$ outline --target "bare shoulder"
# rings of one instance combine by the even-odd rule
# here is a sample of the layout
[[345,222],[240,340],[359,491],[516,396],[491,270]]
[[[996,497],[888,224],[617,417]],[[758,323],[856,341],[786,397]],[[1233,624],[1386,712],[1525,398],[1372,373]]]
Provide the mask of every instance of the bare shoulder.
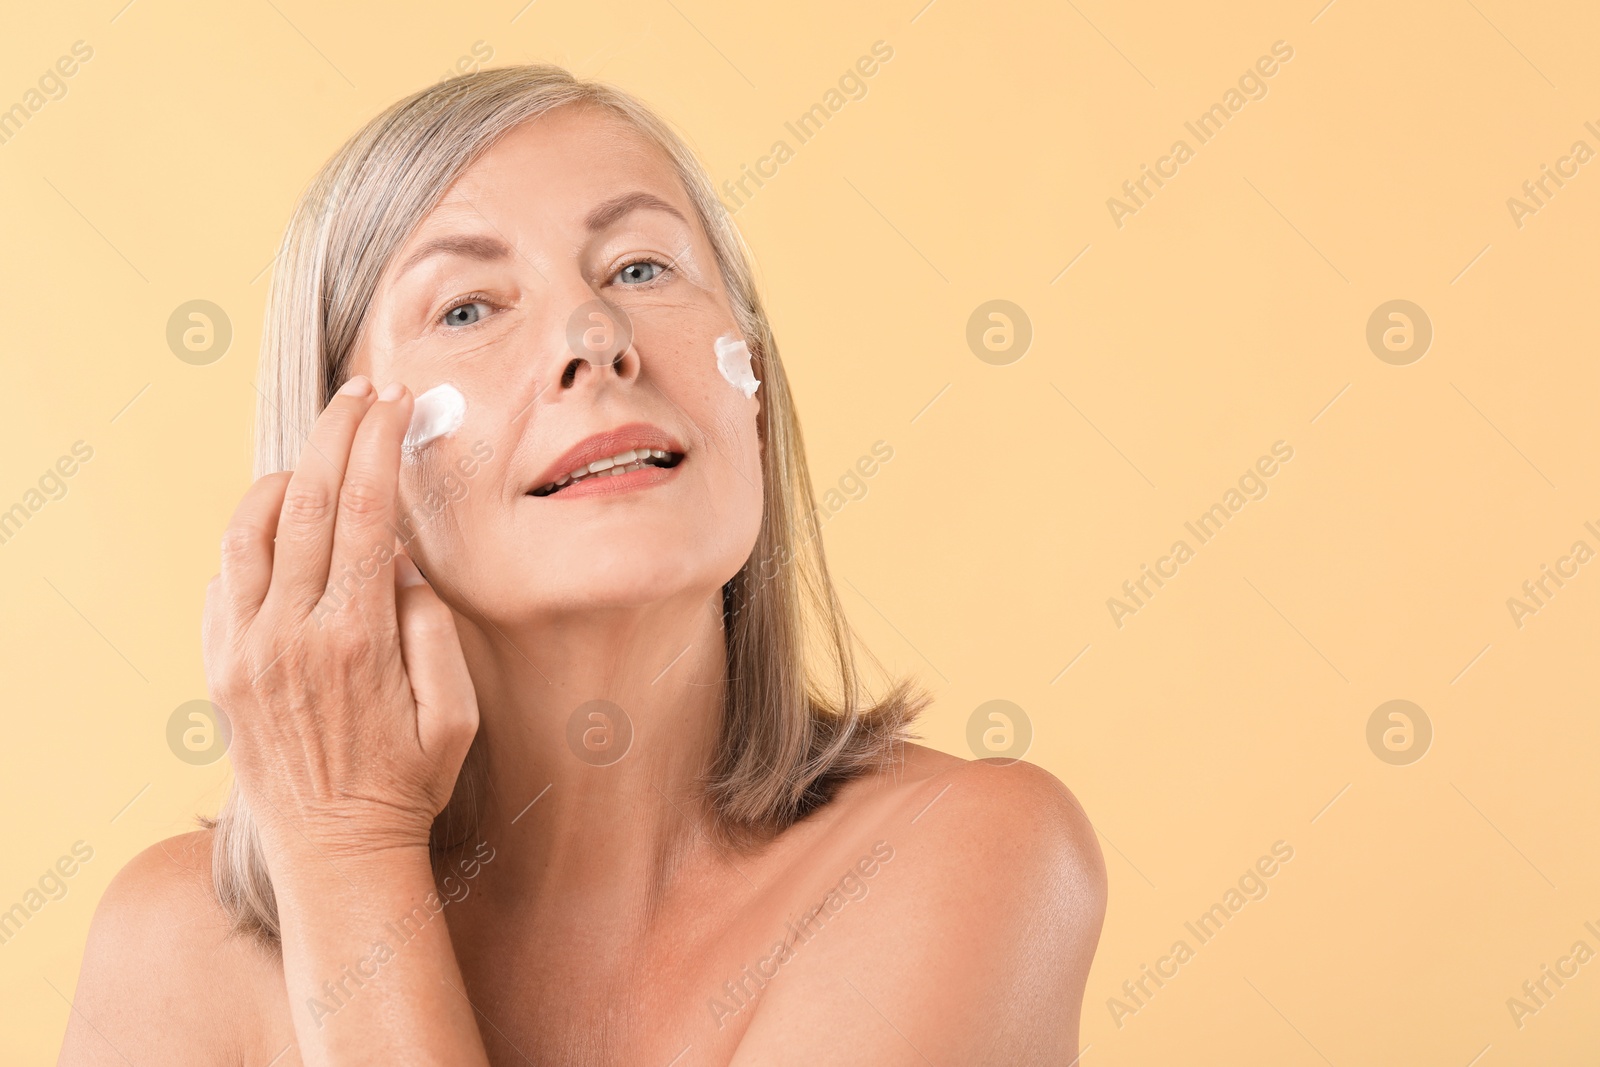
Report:
[[[1079,1011],[1106,910],[1106,873],[1093,825],[1072,792],[1044,768],[1018,761],[962,759],[909,745],[901,762],[841,789],[822,833],[834,885],[794,926],[806,936],[794,945],[794,958],[763,997],[734,1063],[914,1062],[906,1044],[935,1061],[1022,1064],[1066,1063],[1077,1057]],[[844,848],[860,860],[844,867]]]
[[1094,828],[1083,806],[1065,784],[1044,768],[1019,760],[966,760],[918,745],[907,745],[902,761],[857,782],[841,794],[841,821],[882,820],[888,825],[902,824],[906,848],[931,867],[978,864],[990,868],[989,889],[997,876],[1024,883],[1041,877],[1059,889],[1071,889],[1084,905],[1104,906],[1105,871]]
[[166,839],[137,854],[115,876],[98,904],[91,927],[60,1061],[65,1066],[138,1062],[213,1064],[243,1062],[258,1038],[259,1006],[278,968],[272,953],[231,933],[229,922],[213,892],[211,878],[212,831],[203,830]]
[[1057,986],[1064,995],[1083,987],[1108,904],[1106,872],[1096,833],[1084,808],[1068,787],[1046,769],[1021,760],[966,760],[919,746],[908,746],[901,771],[885,774],[876,790],[884,807],[880,824],[896,838],[907,892],[898,896],[902,909],[889,920],[958,922],[974,945],[1028,945],[1029,959],[1010,959],[1010,968],[1040,967],[1036,981]]

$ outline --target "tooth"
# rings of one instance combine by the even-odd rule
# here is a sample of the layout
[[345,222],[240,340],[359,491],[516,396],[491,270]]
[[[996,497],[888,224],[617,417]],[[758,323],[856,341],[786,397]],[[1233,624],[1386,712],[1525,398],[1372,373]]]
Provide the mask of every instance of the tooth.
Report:
[[620,465],[624,465],[635,461],[638,457],[636,451],[632,450],[628,450],[613,457],[615,462]]
[[589,468],[586,466],[570,472],[570,476],[574,481],[589,473]]
[[606,470],[615,465],[613,459],[609,458],[592,461],[588,466],[587,470],[592,473],[597,473]]
[[571,480],[570,475],[564,474],[552,484],[556,486],[560,486],[565,484]]

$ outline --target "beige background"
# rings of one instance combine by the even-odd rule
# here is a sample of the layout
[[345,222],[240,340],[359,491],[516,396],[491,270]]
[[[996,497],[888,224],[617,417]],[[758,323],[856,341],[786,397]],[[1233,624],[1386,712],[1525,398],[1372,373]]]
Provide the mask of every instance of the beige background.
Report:
[[[7,417],[0,427],[0,510],[15,504],[80,439],[94,454],[0,549],[6,726],[0,753],[0,908],[10,907],[79,839],[95,856],[0,951],[0,1059],[53,1062],[95,900],[128,857],[214,807],[227,770],[180,763],[164,740],[172,709],[205,695],[198,646],[199,613],[222,525],[248,480],[254,366],[268,268],[294,195],[325,157],[377,109],[489,48],[496,63],[552,59],[636,91],[684,129],[717,180],[738,177],[878,39],[895,55],[736,215],[757,253],[822,491],[882,439],[895,455],[824,528],[847,608],[880,658],[935,690],[928,743],[967,755],[967,718],[988,699],[1013,700],[1032,721],[1032,758],[1070,784],[1104,836],[1111,906],[1083,1008],[1084,1063],[1541,1064],[1592,1062],[1600,1046],[1600,962],[1590,961],[1518,1028],[1506,1001],[1600,926],[1595,639],[1600,562],[1589,562],[1518,628],[1506,602],[1580,540],[1599,550],[1593,321],[1600,162],[1589,162],[1519,228],[1506,202],[1581,139],[1600,151],[1599,18],[1591,5],[1482,1],[1188,4],[880,2],[753,8],[718,1],[405,3],[106,1],[17,8],[0,39],[0,108],[18,101],[80,39],[94,54],[0,149]],[[1294,459],[1120,629],[1105,604],[1280,439]],[[180,362],[164,339],[169,314],[190,299],[214,300],[233,322],[232,348],[210,366]],[[1423,359],[1396,367],[1367,348],[1367,318],[1393,298],[1424,308],[1436,334]],[[991,298],[1020,305],[1035,334],[1021,360],[995,367],[968,350],[968,316]],[[1421,761],[1391,766],[1367,746],[1368,717],[1391,698],[1420,705],[1435,733]],[[1208,945],[1185,930],[1279,840],[1295,854]],[[1208,144],[1184,130],[1279,40],[1294,54]],[[1195,156],[1119,229],[1105,202],[1182,137]],[[1183,938],[1197,951],[1120,1026],[1107,1002]]]

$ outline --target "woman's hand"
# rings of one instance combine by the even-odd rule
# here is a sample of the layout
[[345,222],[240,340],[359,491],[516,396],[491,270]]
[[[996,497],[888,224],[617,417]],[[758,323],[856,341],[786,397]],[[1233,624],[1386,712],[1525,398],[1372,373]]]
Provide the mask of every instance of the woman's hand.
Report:
[[[374,398],[370,382],[359,376],[343,387],[318,419],[296,471],[262,478],[246,493],[222,542],[222,572],[208,587],[204,645],[212,699],[230,719],[235,776],[256,821],[278,908],[284,974],[300,1056],[308,1066],[399,1062],[487,1065],[472,1006],[459,993],[464,986],[445,922],[430,921],[439,908],[427,847],[433,819],[447,802],[479,721],[476,699],[450,611],[396,546],[394,526],[401,446],[414,401],[398,383]],[[378,979],[333,988],[370,957],[397,919],[424,916],[419,929],[388,956]]]
[[377,397],[366,377],[347,382],[319,417],[296,470],[262,477],[246,492],[223,538],[221,574],[207,588],[203,651],[212,701],[229,718],[235,775],[258,825],[270,869],[307,854],[310,862],[395,848],[426,848],[433,820],[448,800],[478,724],[477,704],[450,610],[427,585],[409,558],[398,552],[394,526],[401,444],[414,404],[409,392],[395,382]]

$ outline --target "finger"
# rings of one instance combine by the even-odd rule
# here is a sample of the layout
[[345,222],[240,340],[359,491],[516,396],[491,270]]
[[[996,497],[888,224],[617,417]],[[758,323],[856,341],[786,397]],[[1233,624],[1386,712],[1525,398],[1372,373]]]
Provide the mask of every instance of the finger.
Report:
[[417,709],[417,730],[420,747],[446,770],[457,772],[477,731],[479,719],[474,687],[462,652],[453,613],[427,583],[408,556],[395,556],[395,595],[402,657]]
[[[256,480],[242,497],[223,535],[220,552],[221,572],[217,581],[218,609],[227,613],[235,623],[247,623],[256,614],[268,591],[273,571],[274,534],[290,477],[289,472],[277,472]],[[211,592],[208,586],[208,607]]]
[[205,602],[202,620],[202,654],[207,670],[209,681],[211,667],[225,648],[229,609],[226,602],[226,589],[223,578],[220,574],[211,579],[206,588]]
[[345,384],[319,417],[287,487],[278,521],[270,596],[306,610],[320,600],[327,581],[329,555],[334,538],[338,502],[353,442],[373,400],[371,382],[359,375]]
[[239,674],[237,669],[239,662],[234,645],[234,624],[224,578],[219,573],[207,585],[202,624],[202,657],[208,697],[215,706],[230,714],[234,711],[233,699],[238,693]]
[[327,585],[342,596],[354,587],[357,608],[370,619],[395,619],[392,550],[401,445],[414,404],[410,392],[398,382],[389,384],[363,420],[355,436],[338,501],[338,509]]

